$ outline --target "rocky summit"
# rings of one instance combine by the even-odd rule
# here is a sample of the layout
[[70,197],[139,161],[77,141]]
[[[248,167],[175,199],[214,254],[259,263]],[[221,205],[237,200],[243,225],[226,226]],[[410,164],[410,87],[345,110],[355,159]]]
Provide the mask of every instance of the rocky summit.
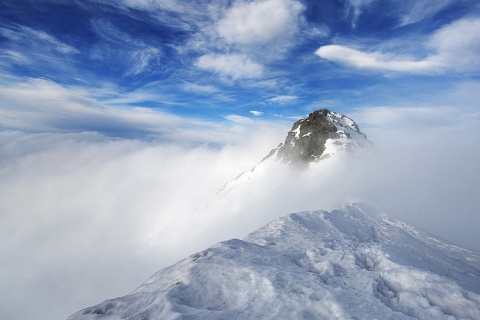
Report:
[[359,128],[355,121],[344,115],[325,109],[320,109],[311,113],[305,118],[299,120],[294,123],[291,130],[288,132],[284,142],[279,144],[277,148],[272,149],[261,161],[250,170],[243,172],[234,179],[226,183],[218,192],[224,195],[241,182],[249,180],[255,176],[257,171],[267,169],[272,163],[277,162],[288,165],[287,167],[303,170],[308,168],[311,163],[320,163],[327,159],[331,160],[345,155],[351,154],[373,144]]
[[296,121],[288,133],[284,143],[280,144],[277,148],[272,150],[268,157],[275,155],[280,160],[284,162],[293,164],[315,162],[328,158],[334,154],[342,151],[351,152],[363,146],[371,143],[363,132],[361,132],[357,124],[351,119],[344,115],[325,109],[321,109],[310,113],[306,118]]

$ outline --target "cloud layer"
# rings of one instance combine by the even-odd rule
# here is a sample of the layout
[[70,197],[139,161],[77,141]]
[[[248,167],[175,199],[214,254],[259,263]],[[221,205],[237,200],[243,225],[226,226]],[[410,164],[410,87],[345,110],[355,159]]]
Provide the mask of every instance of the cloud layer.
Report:
[[[78,309],[122,292],[131,291],[156,270],[220,240],[219,230],[212,226],[200,229],[199,222],[203,219],[198,216],[227,179],[232,178],[263,155],[263,150],[268,150],[276,133],[271,127],[255,129],[255,145],[246,140],[244,144],[220,149],[202,147],[189,149],[173,145],[149,143],[134,140],[114,139],[91,133],[67,134],[25,134],[18,132],[3,132],[0,137],[2,158],[0,192],[2,259],[5,263],[0,276],[0,284],[11,289],[2,293],[0,318],[37,319],[64,318]],[[205,220],[212,216],[204,212]]]
[[[40,133],[2,132],[0,139],[2,162],[0,166],[1,224],[2,260],[6,262],[0,277],[1,286],[11,288],[2,294],[1,318],[63,318],[68,314],[104,299],[129,292],[155,271],[216,242],[233,237],[240,237],[279,216],[294,211],[332,208],[346,201],[365,200],[396,218],[465,246],[478,250],[478,213],[480,203],[476,193],[479,174],[477,167],[480,160],[479,137],[475,132],[480,123],[478,113],[452,108],[377,108],[360,108],[354,116],[377,146],[367,158],[353,158],[337,163],[331,162],[304,172],[290,170],[280,163],[267,169],[257,168],[254,184],[241,185],[223,198],[218,198],[217,193],[224,183],[253,166],[283,139],[289,127],[278,123],[263,123],[231,116],[231,120],[250,129],[243,132],[243,142],[218,148],[205,147],[187,148],[176,145],[106,137],[92,133]],[[51,308],[52,301],[61,301],[61,307]],[[29,308],[22,308],[23,301],[30,301]]]

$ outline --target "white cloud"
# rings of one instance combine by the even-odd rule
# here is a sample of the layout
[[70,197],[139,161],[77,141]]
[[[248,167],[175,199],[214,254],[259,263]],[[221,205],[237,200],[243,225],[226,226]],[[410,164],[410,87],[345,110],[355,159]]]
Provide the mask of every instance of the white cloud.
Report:
[[263,112],[254,110],[253,110],[249,112],[255,116],[259,116],[263,115]]
[[234,80],[243,79],[253,79],[262,77],[263,73],[264,73],[263,66],[253,61],[248,56],[237,54],[207,54],[202,56],[197,60],[196,65],[198,68],[220,74],[220,75]]
[[289,95],[279,95],[281,96],[276,96],[267,100],[268,101],[275,104],[286,104],[291,103],[297,100],[298,98],[297,96]]
[[430,39],[427,41],[428,47],[432,52],[426,58],[420,59],[416,59],[399,55],[394,52],[390,53],[385,53],[377,51],[367,52],[340,45],[328,45],[320,47],[316,52],[317,55],[325,59],[349,66],[361,69],[366,69],[389,72],[426,73],[435,73],[451,71],[462,72],[472,72],[480,70],[480,35],[477,31],[480,27],[480,18],[469,18],[460,20],[445,26],[432,35]]
[[298,29],[300,15],[303,10],[303,6],[300,2],[292,0],[261,0],[263,1],[241,2],[237,1],[233,6],[219,22],[217,28],[218,33],[225,38],[225,40],[232,43],[247,44],[256,44],[268,42],[281,38],[285,38],[293,35]]
[[427,60],[415,61],[408,58],[402,58],[391,54],[387,54],[379,52],[365,52],[339,45],[327,45],[319,48],[315,53],[322,58],[352,67],[363,69],[367,69],[385,71],[410,72],[425,72],[431,70],[434,65],[432,62]]
[[480,17],[475,18],[462,19],[444,27],[434,34],[428,43],[432,48],[437,51],[437,54],[432,56],[431,60],[445,70],[464,71],[480,71],[480,33],[476,31],[480,29]]

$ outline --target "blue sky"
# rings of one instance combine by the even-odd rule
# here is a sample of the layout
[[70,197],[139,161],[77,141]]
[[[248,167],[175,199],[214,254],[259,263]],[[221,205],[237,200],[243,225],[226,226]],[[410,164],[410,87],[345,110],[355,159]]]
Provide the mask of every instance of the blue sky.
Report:
[[[71,132],[94,131],[113,136],[172,140],[168,133],[177,128],[193,132],[185,140],[225,143],[229,140],[212,134],[252,120],[286,121],[303,116],[315,109],[326,107],[345,114],[370,113],[375,107],[388,108],[395,114],[395,108],[455,106],[460,91],[464,100],[475,94],[479,86],[480,58],[480,4],[476,1],[429,0],[413,1],[346,0],[303,1],[291,0],[237,1],[120,0],[116,1],[5,0],[0,5],[1,107],[2,117],[0,128],[30,132]],[[463,107],[470,111],[478,106],[471,103]]]

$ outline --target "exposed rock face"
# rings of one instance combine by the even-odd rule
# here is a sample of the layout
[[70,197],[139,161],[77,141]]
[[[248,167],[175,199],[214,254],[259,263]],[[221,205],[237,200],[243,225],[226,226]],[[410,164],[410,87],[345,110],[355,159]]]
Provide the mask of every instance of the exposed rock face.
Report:
[[292,128],[288,133],[284,143],[272,150],[267,158],[276,154],[276,158],[286,163],[299,164],[307,164],[310,162],[317,162],[324,159],[341,150],[350,152],[366,144],[371,144],[366,135],[360,131],[356,123],[351,119],[345,116],[331,111],[327,109],[322,109],[310,113],[308,117],[295,122]]

